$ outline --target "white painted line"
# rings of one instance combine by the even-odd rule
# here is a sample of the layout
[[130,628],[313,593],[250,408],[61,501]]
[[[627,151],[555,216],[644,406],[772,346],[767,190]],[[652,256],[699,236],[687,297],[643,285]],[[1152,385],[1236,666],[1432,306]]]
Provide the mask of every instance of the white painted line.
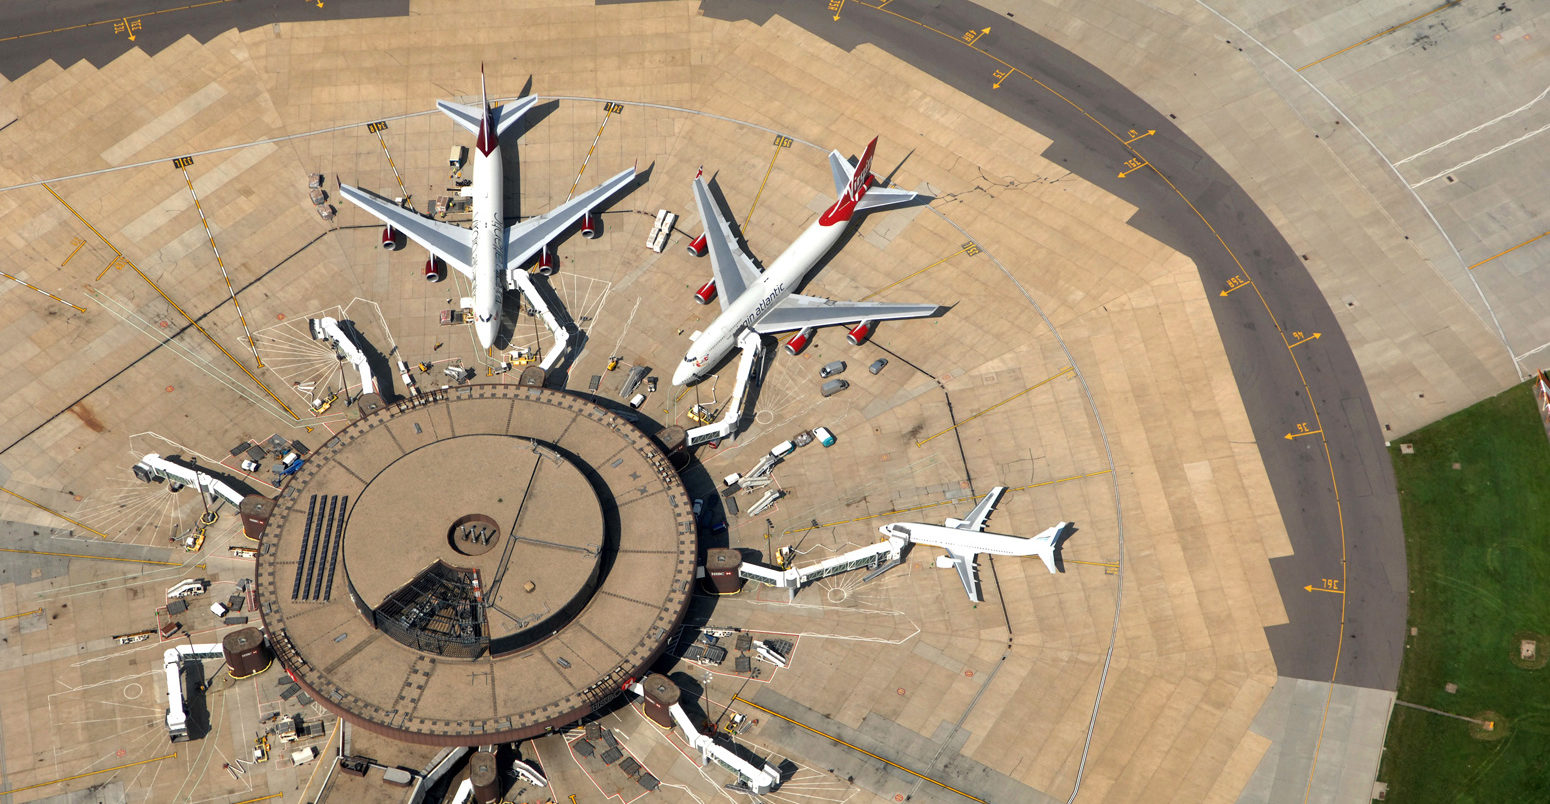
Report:
[[1533,137],[1550,129],[1550,123],[1498,146],[1414,184],[1410,185],[1411,189],[1416,189],[1430,182],[1447,175]]
[[1458,141],[1515,115],[1527,109],[1550,95],[1550,87],[1548,87],[1532,100],[1515,109],[1425,149],[1410,156],[1393,163],[1396,167]]

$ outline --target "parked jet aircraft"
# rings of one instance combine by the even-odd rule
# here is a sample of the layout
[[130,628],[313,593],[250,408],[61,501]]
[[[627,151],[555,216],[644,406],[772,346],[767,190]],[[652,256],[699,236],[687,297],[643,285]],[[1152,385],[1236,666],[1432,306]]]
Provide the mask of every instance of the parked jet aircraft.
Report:
[[694,295],[705,304],[719,293],[722,311],[703,332],[696,334],[673,377],[673,385],[691,385],[701,380],[735,347],[739,335],[748,328],[762,335],[798,331],[785,347],[793,355],[804,349],[816,327],[856,322],[847,335],[852,344],[859,345],[869,337],[876,321],[930,316],[942,309],[936,305],[842,302],[792,293],[808,272],[836,245],[856,213],[908,203],[917,193],[873,186],[876,178],[869,172],[877,141],[874,136],[854,169],[837,150],[829,156],[837,200],[762,273],[737,245],[730,226],[711,197],[702,175],[697,175],[692,186],[705,231],[690,247],[692,254],[710,253],[713,278]]
[[[478,108],[439,100],[436,106],[458,124],[477,135],[471,186],[463,190],[464,196],[472,199],[472,229],[426,218],[381,196],[341,182],[340,194],[389,226],[418,243],[472,280],[475,296],[461,300],[474,311],[474,328],[482,347],[493,346],[502,307],[501,271],[523,271],[525,263],[537,253],[541,273],[552,273],[556,264],[551,243],[580,218],[583,237],[595,237],[594,209],[635,179],[635,168],[624,170],[590,191],[569,200],[545,214],[527,219],[509,227],[504,224],[503,195],[504,175],[499,136],[537,102],[533,95],[500,107],[490,107],[481,68],[481,103]],[[530,281],[517,281],[533,308],[548,309],[534,297]]]
[[943,526],[915,523],[892,523],[878,528],[883,535],[906,539],[913,543],[939,547],[947,550],[947,555],[938,557],[937,566],[942,568],[955,567],[971,601],[981,601],[975,557],[981,553],[1010,556],[1040,556],[1052,574],[1057,572],[1054,556],[1060,535],[1071,523],[1061,523],[1044,531],[1032,538],[983,532],[984,524],[1007,487],[997,486],[976,505],[964,520],[948,518]]

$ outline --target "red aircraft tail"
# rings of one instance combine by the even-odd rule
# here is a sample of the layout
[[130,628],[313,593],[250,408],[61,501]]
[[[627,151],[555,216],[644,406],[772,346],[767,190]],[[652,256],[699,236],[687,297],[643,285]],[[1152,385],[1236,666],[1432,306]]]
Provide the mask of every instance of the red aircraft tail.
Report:
[[845,192],[845,197],[851,199],[859,198],[861,194],[869,183],[871,178],[870,167],[876,148],[878,137],[874,136],[867,146],[859,160]]
[[479,152],[487,156],[499,146],[498,135],[493,127],[485,82],[484,67],[481,62],[481,107],[482,114],[480,128],[476,144]]

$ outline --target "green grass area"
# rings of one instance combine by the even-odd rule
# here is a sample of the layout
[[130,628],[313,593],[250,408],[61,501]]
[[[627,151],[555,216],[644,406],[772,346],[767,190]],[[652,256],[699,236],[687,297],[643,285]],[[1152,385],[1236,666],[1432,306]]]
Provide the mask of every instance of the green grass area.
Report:
[[[1523,384],[1400,439],[1391,448],[1402,508],[1411,586],[1409,624],[1419,632],[1409,637],[1399,684],[1399,700],[1473,717],[1490,710],[1504,717],[1505,736],[1490,741],[1473,738],[1467,722],[1397,706],[1390,725],[1380,780],[1388,782],[1390,802],[1550,802],[1550,668],[1535,670],[1515,666],[1520,631],[1550,636],[1550,447],[1529,384]],[[1401,455],[1401,443],[1414,444],[1415,454]],[[1449,681],[1459,686],[1456,695],[1444,691]],[[1539,651],[1550,654],[1550,643],[1541,641]]]

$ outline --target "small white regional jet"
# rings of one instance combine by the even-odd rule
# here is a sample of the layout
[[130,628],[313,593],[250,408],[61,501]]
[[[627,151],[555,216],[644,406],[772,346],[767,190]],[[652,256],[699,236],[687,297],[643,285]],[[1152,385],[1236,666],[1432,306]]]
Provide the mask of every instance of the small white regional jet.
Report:
[[[508,227],[504,225],[503,194],[504,172],[498,137],[538,101],[533,95],[496,108],[490,108],[481,67],[481,106],[475,107],[438,100],[437,107],[458,124],[477,135],[471,185],[462,192],[472,200],[472,229],[426,218],[379,195],[340,183],[340,194],[391,228],[404,234],[471,279],[475,297],[461,300],[474,311],[476,333],[483,348],[493,346],[502,307],[501,271],[523,271],[525,263],[538,253],[540,271],[552,274],[555,261],[550,243],[580,218],[583,236],[591,238],[596,230],[592,210],[635,179],[635,168],[624,170],[588,192],[572,198],[551,211]],[[524,293],[535,293],[526,275],[514,278]],[[535,299],[528,299],[533,307],[547,309]]]
[[705,231],[689,248],[696,255],[709,251],[713,276],[694,296],[704,305],[718,294],[722,311],[702,333],[696,333],[672,380],[674,385],[692,385],[700,381],[735,347],[739,334],[750,328],[762,335],[798,331],[785,346],[791,355],[802,352],[816,327],[857,322],[849,331],[848,340],[858,347],[869,337],[876,321],[930,316],[942,309],[936,305],[842,302],[792,293],[806,275],[837,243],[856,214],[913,201],[917,193],[873,186],[876,180],[869,170],[877,143],[875,136],[854,168],[837,150],[829,156],[837,200],[815,221],[762,273],[736,243],[731,227],[711,197],[701,174],[695,177],[693,189]]
[[1031,538],[983,532],[984,524],[1007,487],[997,486],[962,520],[950,518],[941,526],[918,523],[892,523],[878,528],[883,535],[907,539],[910,543],[934,546],[945,549],[948,555],[938,557],[937,566],[941,568],[955,567],[970,599],[976,602],[981,601],[975,556],[981,553],[1010,556],[1040,556],[1052,574],[1057,572],[1054,556],[1060,535],[1071,523],[1063,522]]

